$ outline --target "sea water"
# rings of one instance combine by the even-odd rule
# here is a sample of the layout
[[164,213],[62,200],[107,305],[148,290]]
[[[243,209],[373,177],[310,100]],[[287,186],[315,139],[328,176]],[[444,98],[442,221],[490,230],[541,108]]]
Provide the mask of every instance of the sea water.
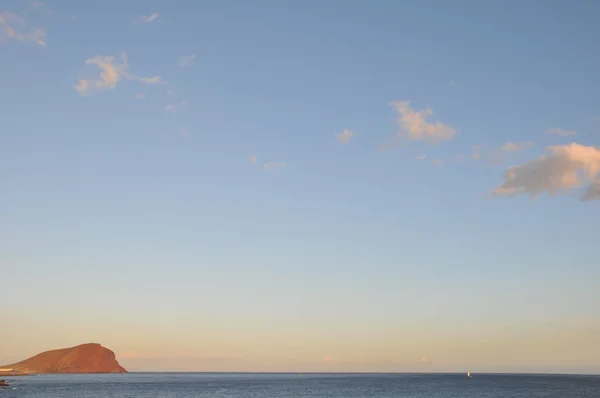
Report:
[[600,397],[600,376],[550,375],[494,375],[474,374],[471,379],[462,374],[247,374],[186,373],[131,373],[104,375],[45,375],[7,378],[11,386],[7,389],[0,389],[0,397],[61,397],[94,398],[113,397],[117,398],[134,397],[306,397],[367,397],[446,398],[457,397],[490,398],[510,397],[515,398],[555,397],[559,398]]

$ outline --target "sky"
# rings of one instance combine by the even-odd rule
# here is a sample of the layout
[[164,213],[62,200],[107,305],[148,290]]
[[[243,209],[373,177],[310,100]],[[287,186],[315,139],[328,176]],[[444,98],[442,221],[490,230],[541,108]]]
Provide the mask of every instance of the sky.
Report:
[[600,217],[600,53],[598,49],[600,3],[596,1],[333,1],[216,1],[142,0],[93,2],[4,0],[0,6],[0,248],[1,295],[0,363],[11,363],[46,350],[96,341],[113,350],[128,370],[406,372],[501,372],[600,373],[600,265],[597,246]]

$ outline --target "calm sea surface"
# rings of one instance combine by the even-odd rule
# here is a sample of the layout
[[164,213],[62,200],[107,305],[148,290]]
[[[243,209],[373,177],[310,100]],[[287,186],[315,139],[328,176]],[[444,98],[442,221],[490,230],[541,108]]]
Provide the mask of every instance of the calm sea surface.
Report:
[[600,376],[510,375],[475,375],[471,380],[462,375],[421,374],[417,375],[401,374],[251,374],[162,373],[131,373],[123,375],[50,375],[8,378],[10,389],[0,389],[0,397],[91,397],[95,398],[110,397],[300,397],[429,397],[466,397],[489,398],[547,397],[568,398],[585,397],[600,398]]

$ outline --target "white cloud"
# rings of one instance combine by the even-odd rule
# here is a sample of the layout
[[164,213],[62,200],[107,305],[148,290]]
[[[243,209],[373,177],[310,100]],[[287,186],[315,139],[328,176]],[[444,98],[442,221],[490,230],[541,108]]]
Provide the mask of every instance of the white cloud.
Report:
[[185,56],[180,56],[179,59],[179,66],[182,67],[192,66],[195,65],[194,62],[193,62],[196,57],[196,54],[191,54],[193,55]]
[[164,83],[158,75],[150,78],[142,77],[127,72],[128,66],[126,53],[122,52],[122,63],[117,63],[114,57],[110,56],[98,56],[88,59],[85,63],[89,65],[94,65],[101,70],[99,78],[82,79],[73,86],[81,95],[90,94],[94,92],[114,89],[119,81],[126,79],[140,82],[146,84],[162,84]]
[[273,161],[271,162],[265,162],[263,166],[265,170],[274,170],[282,168],[286,166],[286,163],[281,161]]
[[352,140],[353,136],[353,135],[352,131],[345,129],[344,131],[336,135],[337,140],[341,143],[343,144],[347,144],[348,143]]
[[420,155],[422,156],[418,156],[414,159],[420,160],[422,160],[426,159],[426,156],[425,155]]
[[567,136],[574,136],[576,135],[576,131],[574,130],[570,131],[561,129],[562,128],[551,128],[546,131],[546,134],[552,135]]
[[153,13],[146,15],[142,15],[132,22],[135,23],[150,23],[156,20],[160,15],[159,13]]
[[[4,12],[0,14],[0,41],[4,39],[8,39],[23,42],[33,42],[41,46],[46,46],[47,44],[44,39],[46,35],[45,29],[39,28],[29,28],[24,19],[17,15],[8,12]],[[20,30],[25,29],[25,32]]]
[[584,200],[600,199],[600,187],[600,149],[592,146],[585,146],[575,143],[562,146],[550,146],[545,150],[550,153],[530,161],[520,166],[514,166],[507,169],[504,173],[504,183],[492,192],[496,195],[510,195],[527,194],[534,197],[544,192],[552,195],[567,192],[588,184],[587,188],[581,197]]
[[389,103],[397,110],[399,116],[397,122],[400,128],[399,136],[406,136],[411,140],[427,140],[437,142],[451,140],[456,133],[456,130],[449,126],[440,122],[431,123],[426,120],[434,113],[429,107],[421,111],[417,111],[410,107],[410,101],[404,101],[402,102],[393,102]]

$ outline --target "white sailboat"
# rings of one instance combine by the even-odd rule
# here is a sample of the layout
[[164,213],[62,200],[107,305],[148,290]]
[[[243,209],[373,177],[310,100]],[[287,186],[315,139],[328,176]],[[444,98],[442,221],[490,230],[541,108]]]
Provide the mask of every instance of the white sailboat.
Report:
[[467,377],[470,378],[472,377],[470,372],[467,372]]

